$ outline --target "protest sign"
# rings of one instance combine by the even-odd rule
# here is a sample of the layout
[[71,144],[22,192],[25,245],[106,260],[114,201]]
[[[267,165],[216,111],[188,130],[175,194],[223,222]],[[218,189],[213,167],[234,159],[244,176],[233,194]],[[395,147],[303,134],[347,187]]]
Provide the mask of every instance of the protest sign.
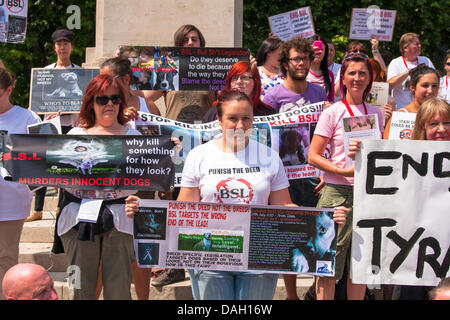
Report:
[[28,0],[0,0],[0,42],[19,43],[23,43],[25,39],[26,32],[27,26],[27,18]]
[[136,259],[141,267],[151,268],[156,266],[180,269],[185,268],[232,271],[254,271],[317,274],[328,276],[334,275],[334,264],[336,249],[337,226],[332,219],[333,210],[301,207],[287,207],[252,205],[241,205],[151,200],[140,200],[138,213],[134,216],[134,240]]
[[139,46],[134,47],[128,46],[122,46],[128,50],[122,49],[121,56],[130,59],[133,75],[137,81],[136,86],[138,90],[162,90],[166,91],[183,90],[221,90],[225,89],[225,78],[232,65],[240,61],[249,61],[249,57],[250,53],[248,49],[240,48],[214,48]]
[[349,144],[352,140],[377,139],[381,139],[381,135],[378,122],[378,116],[375,114],[366,115],[351,117],[346,117],[342,119],[343,125],[344,130],[343,135],[346,164],[347,166],[351,166],[353,164],[353,160],[347,155],[349,151]]
[[[286,112],[273,115],[254,117],[253,122],[253,132],[250,138],[270,147],[279,153],[280,157],[283,162],[288,179],[295,179],[320,176],[320,171],[307,163],[307,154],[316,124],[323,109],[323,102],[296,108]],[[181,143],[174,158],[175,170],[175,186],[179,186],[185,159],[190,150],[199,145],[221,135],[221,128],[218,121],[201,124],[189,124],[146,113],[141,113],[135,127],[144,135],[159,134],[167,134],[179,139]]]
[[93,68],[49,69],[41,68],[33,68],[31,75],[30,109],[38,114],[55,113],[60,110],[64,113],[78,113],[80,110],[83,96],[87,86],[92,79],[99,74],[99,69]]
[[354,283],[436,286],[441,278],[448,276],[450,257],[450,235],[449,231],[450,221],[450,142],[440,141],[382,141],[361,141],[361,151],[356,158],[355,172],[351,278]]
[[384,105],[388,103],[389,91],[389,84],[386,82],[374,82],[373,81],[371,90],[367,97],[366,102],[375,105],[379,107],[383,107]]
[[41,122],[36,124],[28,125],[27,128],[27,132],[30,134],[62,134],[62,131],[60,117],[58,116],[46,121]]
[[416,113],[402,112],[393,112],[393,113],[389,130],[389,140],[400,140],[411,139],[414,128],[415,121],[416,117]]
[[11,176],[12,181],[35,186],[49,186],[87,190],[112,190],[121,189],[136,190],[169,191],[173,190],[174,172],[172,160],[174,144],[169,136],[155,136],[149,137],[129,135],[125,136],[87,135],[17,135],[4,135],[4,144],[5,148],[2,157],[3,164]]
[[268,17],[271,30],[273,34],[278,36],[282,41],[287,41],[297,36],[298,37],[309,38],[315,35],[314,25],[310,7],[301,8],[284,13]]
[[396,10],[386,10],[373,6],[366,8],[353,8],[352,11],[349,39],[365,40],[369,40],[374,37],[380,41],[392,41],[394,30],[396,15]]

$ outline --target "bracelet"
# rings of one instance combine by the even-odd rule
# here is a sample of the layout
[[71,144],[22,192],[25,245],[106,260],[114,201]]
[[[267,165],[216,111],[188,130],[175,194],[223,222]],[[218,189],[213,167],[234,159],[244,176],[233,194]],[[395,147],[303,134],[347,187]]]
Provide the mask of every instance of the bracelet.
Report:
[[334,174],[337,175],[338,175],[337,170],[338,170],[338,166],[336,166],[334,170]]
[[378,49],[374,49],[376,50],[372,50],[372,53],[378,53],[379,52]]

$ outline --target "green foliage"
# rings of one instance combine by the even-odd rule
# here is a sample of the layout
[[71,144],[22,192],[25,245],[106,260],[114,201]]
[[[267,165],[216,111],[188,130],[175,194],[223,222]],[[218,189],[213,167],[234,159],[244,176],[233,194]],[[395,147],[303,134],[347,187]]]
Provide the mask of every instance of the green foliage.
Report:
[[[266,1],[244,0],[243,23],[243,46],[251,49],[252,54],[255,55],[262,41],[266,38],[270,31],[268,17],[277,14],[307,6],[311,6],[316,32],[324,37],[333,40],[336,45],[336,60],[343,56],[348,39],[351,12],[351,8],[365,8],[371,5],[377,5],[383,9],[397,10],[397,15],[393,42],[381,42],[380,49],[392,52],[393,57],[400,56],[398,42],[402,34],[409,32],[419,33],[422,44],[422,55],[428,56],[437,68],[442,70],[444,57],[448,48],[448,36],[450,32],[450,1],[410,0],[381,0],[374,2],[363,0],[358,1],[354,0],[337,1],[325,0],[316,1],[296,0],[274,0]],[[24,44],[0,43],[0,57],[8,68],[16,77],[16,84],[12,99],[13,103],[28,107],[31,67],[44,67],[56,60],[51,39],[53,31],[60,28],[67,28],[66,23],[71,14],[66,12],[69,5],[78,5],[81,10],[81,30],[72,30],[76,33],[75,48],[71,56],[73,63],[80,65],[85,61],[85,48],[95,46],[95,34],[96,0],[29,0],[28,9],[28,21],[26,38]],[[370,46],[369,41],[362,41],[368,50]]]
[[[376,5],[382,9],[397,10],[396,23],[392,42],[380,42],[380,51],[390,51],[394,57],[400,56],[398,42],[402,34],[409,32],[419,33],[422,46],[422,54],[429,57],[437,69],[442,70],[444,57],[448,48],[448,36],[450,32],[450,1],[410,0],[396,0],[362,1],[350,0],[341,1],[323,0],[317,1],[291,0],[278,0],[266,1],[244,0],[244,17],[243,46],[249,48],[254,56],[260,45],[270,32],[268,17],[310,5],[316,32],[327,39],[332,39],[336,44],[336,62],[342,57],[348,40],[352,8],[366,8],[372,5]],[[362,41],[369,53],[370,41]]]
[[74,64],[81,65],[85,59],[85,48],[95,46],[95,31],[96,1],[66,0],[51,1],[47,0],[43,1],[39,0],[36,1],[28,0],[28,16],[26,38],[23,44],[0,43],[0,58],[4,63],[6,67],[16,78],[16,82],[12,97],[11,96],[12,103],[27,107],[29,103],[29,96],[31,68],[36,67],[43,67],[51,63],[56,61],[56,54],[54,54],[51,36],[56,29],[67,28],[66,21],[72,14],[67,12],[67,8],[71,5],[76,5],[80,7],[81,15],[81,30],[72,30],[75,34],[75,48],[71,55],[71,59]]

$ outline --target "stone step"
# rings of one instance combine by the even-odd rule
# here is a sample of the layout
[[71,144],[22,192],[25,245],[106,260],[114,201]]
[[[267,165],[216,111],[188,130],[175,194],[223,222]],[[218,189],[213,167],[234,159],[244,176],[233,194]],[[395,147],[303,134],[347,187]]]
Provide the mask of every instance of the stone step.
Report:
[[19,245],[19,263],[32,263],[37,264],[43,266],[46,270],[54,272],[66,272],[68,265],[67,258],[65,254],[55,254],[51,253],[52,243],[39,243],[21,242]]
[[[49,211],[55,214],[58,202],[58,194],[55,194],[53,190],[50,190],[50,192],[47,188],[47,195],[45,198],[44,204],[43,211]],[[35,210],[34,209],[35,198],[34,195],[32,200],[31,207],[31,211]],[[53,195],[48,195],[48,194],[52,194]]]
[[53,243],[53,239],[54,229],[56,221],[55,213],[48,211],[44,211],[42,220],[33,221],[31,222],[25,222],[22,230],[20,242],[41,243]]
[[[189,275],[186,271],[186,280],[184,281],[156,288],[157,287],[150,286],[149,300],[193,300],[190,283]],[[54,282],[54,286],[60,300],[68,300],[70,296],[70,290],[67,281],[67,276],[65,272],[49,272]],[[297,292],[299,297],[302,298],[312,284],[313,282],[313,277],[309,276],[298,276],[297,281]],[[274,296],[274,300],[286,300],[286,292],[282,275],[278,280],[276,291]],[[134,287],[132,283],[131,290],[132,299],[137,301],[137,296]],[[101,293],[99,300],[103,300],[103,296]]]

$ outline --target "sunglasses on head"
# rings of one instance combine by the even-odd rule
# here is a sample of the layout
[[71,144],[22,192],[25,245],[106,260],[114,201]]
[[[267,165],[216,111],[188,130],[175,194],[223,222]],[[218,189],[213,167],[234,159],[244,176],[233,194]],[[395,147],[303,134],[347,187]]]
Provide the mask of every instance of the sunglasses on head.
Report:
[[115,105],[120,104],[122,100],[120,95],[116,94],[117,95],[105,96],[99,96],[95,97],[95,101],[97,105],[103,106],[107,104],[108,104],[109,100]]
[[352,53],[345,56],[344,60],[348,60],[353,58],[355,57],[359,57],[364,59],[368,59],[368,56],[366,54],[362,53]]

